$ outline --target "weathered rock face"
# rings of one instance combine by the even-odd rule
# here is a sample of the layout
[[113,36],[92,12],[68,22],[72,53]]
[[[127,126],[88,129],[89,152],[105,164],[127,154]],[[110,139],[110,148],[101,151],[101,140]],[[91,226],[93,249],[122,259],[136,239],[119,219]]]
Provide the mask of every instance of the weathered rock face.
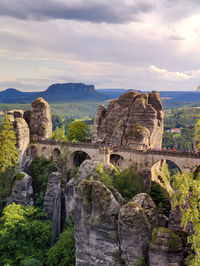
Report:
[[31,157],[31,153],[28,149],[30,141],[30,136],[33,136],[43,138],[49,138],[52,134],[52,125],[50,108],[47,102],[41,98],[37,98],[36,100],[32,102],[32,110],[27,111],[17,110],[12,110],[8,112],[8,116],[10,121],[13,125],[16,134],[17,140],[17,145],[19,156],[19,162],[22,170],[26,169],[32,159]]
[[37,98],[36,100],[32,102],[32,110],[30,111],[25,112],[24,117],[26,120],[29,126],[30,130],[30,134],[31,136],[35,136],[43,138],[49,138],[52,134],[52,124],[50,107],[48,103],[43,99],[41,98]]
[[26,153],[29,145],[30,137],[30,133],[28,125],[24,119],[23,118],[23,113],[25,113],[21,110],[13,110],[8,112],[8,116],[10,121],[13,125],[15,132],[17,140],[17,145],[19,158],[19,162],[22,169],[24,169],[26,162],[30,159]]
[[48,179],[47,187],[44,200],[44,205],[43,210],[47,213],[48,219],[52,220],[52,230],[53,234],[52,241],[54,243],[56,239],[59,235],[60,234],[61,216],[61,178],[60,180],[61,174],[57,172],[52,172],[54,173],[51,173]]
[[140,176],[142,180],[143,184],[143,191],[149,194],[150,193],[151,185],[152,174],[151,173],[151,169],[147,167],[143,168],[142,168],[140,172]]
[[137,148],[135,147],[156,148],[161,148],[162,143],[163,125],[163,113],[159,93],[155,91],[151,93],[142,93],[140,94],[136,92],[131,91],[124,94],[117,99],[116,100],[112,100],[107,108],[101,105],[98,110],[95,120],[94,124],[93,137],[93,142],[99,142],[107,144],[114,143],[118,145],[126,145]]
[[119,244],[117,231],[118,227],[117,221],[118,219],[118,214],[120,207],[110,191],[102,184],[98,181],[85,180],[79,184],[77,194],[75,200],[75,229],[76,251],[76,266],[115,266],[120,265],[118,256],[119,254]]
[[119,228],[119,238],[121,246],[122,254],[122,258],[126,265],[130,266],[135,265],[142,256],[146,255],[147,251],[148,243],[153,229],[157,223],[157,216],[156,209],[155,205],[149,196],[145,193],[142,193],[135,196],[132,201],[123,206],[120,210],[119,215],[119,222],[118,220]]
[[74,215],[75,201],[75,181],[73,177],[67,184],[65,189],[63,193],[64,194],[65,202],[65,207],[66,219],[70,218],[71,216],[71,219]]
[[155,229],[152,239],[150,242],[149,249],[149,266],[155,266],[159,265],[166,266],[180,266],[184,265],[183,262],[183,251],[181,238],[170,230],[165,228],[157,228],[159,229]]
[[76,186],[82,181],[86,179],[88,179],[92,176],[94,180],[99,180],[99,174],[96,169],[99,163],[100,162],[98,162],[91,160],[85,160],[80,166],[79,170],[76,176],[75,182]]
[[20,175],[22,179],[17,181],[16,180],[12,189],[11,197],[9,200],[9,204],[15,202],[16,204],[27,205],[33,205],[33,200],[31,197],[33,193],[32,182],[32,177],[25,173],[22,172],[18,174],[19,177]]

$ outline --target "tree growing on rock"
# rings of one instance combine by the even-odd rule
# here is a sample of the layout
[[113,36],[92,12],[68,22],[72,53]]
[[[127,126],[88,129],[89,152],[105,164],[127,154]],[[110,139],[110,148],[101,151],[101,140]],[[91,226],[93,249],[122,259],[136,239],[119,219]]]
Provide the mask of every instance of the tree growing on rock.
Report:
[[198,167],[197,170],[192,174],[185,172],[184,173],[175,175],[173,183],[173,187],[177,190],[177,193],[174,193],[174,204],[175,208],[178,204],[182,214],[182,225],[185,229],[187,226],[189,222],[193,229],[193,234],[188,237],[188,243],[190,243],[194,255],[191,255],[187,260],[186,265],[195,266],[200,265],[200,240],[199,242],[200,236],[200,172]]
[[14,167],[17,162],[18,158],[18,154],[16,144],[16,138],[15,133],[13,129],[13,127],[10,122],[6,113],[2,123],[0,127],[0,172],[5,172],[7,168]]
[[53,133],[51,138],[54,140],[58,140],[62,142],[67,142],[68,140],[66,135],[65,134],[65,127],[64,125],[61,127],[56,127],[56,128]]
[[68,128],[68,133],[67,137],[69,141],[82,142],[86,141],[86,140],[88,136],[89,130],[87,124],[86,124],[82,121],[75,121],[71,123]]

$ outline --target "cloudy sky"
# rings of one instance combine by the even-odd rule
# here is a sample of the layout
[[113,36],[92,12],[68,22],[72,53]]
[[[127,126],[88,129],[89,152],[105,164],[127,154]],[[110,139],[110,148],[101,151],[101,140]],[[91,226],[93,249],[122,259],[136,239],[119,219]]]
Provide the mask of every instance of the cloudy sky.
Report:
[[33,0],[0,0],[0,90],[12,87],[26,91],[45,90],[51,83],[76,82],[82,82],[88,84],[93,84],[98,88],[117,88],[151,90],[195,90],[200,84],[200,0],[194,0]]

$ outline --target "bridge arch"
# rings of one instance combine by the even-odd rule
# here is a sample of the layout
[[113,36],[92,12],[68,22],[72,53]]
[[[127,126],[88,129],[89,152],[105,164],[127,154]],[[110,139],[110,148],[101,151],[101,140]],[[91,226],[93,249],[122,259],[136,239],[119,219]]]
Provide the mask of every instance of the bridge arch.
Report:
[[42,146],[41,154],[44,158],[48,159],[48,153],[47,148],[45,145],[43,148]]
[[37,148],[33,145],[32,144],[30,148],[31,158],[34,159],[38,156],[37,152]]
[[61,154],[61,152],[59,148],[54,148],[52,154],[53,160],[56,161],[58,160]]
[[125,161],[124,163],[124,159],[121,155],[114,153],[113,152],[110,156],[110,163],[114,164],[112,165],[118,166],[122,169],[124,165]]
[[92,159],[91,158],[91,156],[87,153],[86,152],[81,150],[76,150],[78,151],[74,151],[73,154],[72,152],[68,158],[68,167],[71,168],[75,167],[79,167],[84,160]]

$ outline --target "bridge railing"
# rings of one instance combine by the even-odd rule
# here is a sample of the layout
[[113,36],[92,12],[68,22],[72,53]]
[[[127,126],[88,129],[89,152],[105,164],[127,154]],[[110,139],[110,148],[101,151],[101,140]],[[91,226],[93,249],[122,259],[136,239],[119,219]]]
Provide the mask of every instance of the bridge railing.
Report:
[[108,145],[100,143],[86,143],[78,142],[74,143],[70,142],[60,142],[55,140],[49,139],[40,138],[36,137],[32,137],[30,140],[31,145],[32,144],[36,143],[35,144],[39,143],[40,144],[53,145],[57,145],[70,147],[85,148],[89,148],[93,149],[104,148],[104,147],[110,149],[112,153],[123,152],[132,152],[140,154],[149,154],[174,156],[175,157],[185,157],[200,158],[200,153],[190,152],[173,151],[165,150],[156,150],[152,149],[142,150],[135,149],[131,147],[125,146],[120,146],[112,147]]

